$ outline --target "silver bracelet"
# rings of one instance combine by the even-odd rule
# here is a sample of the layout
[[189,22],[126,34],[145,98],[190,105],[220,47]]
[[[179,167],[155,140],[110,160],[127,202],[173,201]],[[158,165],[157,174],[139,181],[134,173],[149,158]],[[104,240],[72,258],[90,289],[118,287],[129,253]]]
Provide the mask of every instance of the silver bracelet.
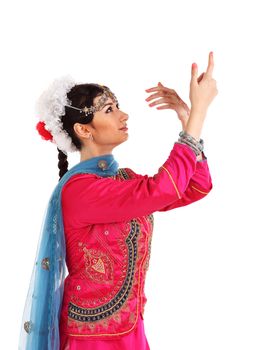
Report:
[[204,143],[203,139],[199,138],[201,139],[198,141],[192,136],[186,132],[185,131],[181,131],[179,134],[180,137],[184,139],[186,139],[191,142],[195,145],[202,151],[203,151],[204,147]]
[[183,131],[182,130],[179,134],[180,138],[178,139],[178,143],[181,143],[186,144],[192,148],[196,155],[197,156],[201,154],[204,148],[204,141],[201,139],[198,141],[192,136],[187,133]]
[[197,156],[201,154],[201,151],[191,143],[185,140],[180,140],[176,143],[185,144],[192,148],[192,149],[196,155]]

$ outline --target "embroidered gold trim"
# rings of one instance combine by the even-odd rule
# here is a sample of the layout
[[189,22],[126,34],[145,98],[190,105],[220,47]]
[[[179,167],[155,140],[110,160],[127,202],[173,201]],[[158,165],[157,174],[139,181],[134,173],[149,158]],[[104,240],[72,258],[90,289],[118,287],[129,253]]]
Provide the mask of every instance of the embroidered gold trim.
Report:
[[[85,334],[87,335],[81,334],[76,334],[68,333],[69,336],[82,337],[93,337],[110,336],[114,336],[126,334],[132,331],[134,328],[136,326],[139,315],[140,307],[141,306],[140,304],[141,282],[141,274],[143,263],[145,259],[147,250],[143,255],[142,262],[141,260],[140,266],[138,280],[138,285],[137,296],[138,294],[137,303],[137,307],[135,323],[133,325],[129,330],[123,332],[111,334],[102,333],[104,334]],[[146,236],[146,240],[148,239]]]
[[[142,298],[139,299],[141,299],[140,304],[140,309],[143,315],[144,312],[143,303],[143,302]],[[142,259],[141,268],[143,264],[143,262],[145,259],[147,255],[148,253],[149,255],[149,250],[146,250],[144,254],[143,261]],[[145,247],[147,246],[148,238],[149,240],[148,236],[146,236],[145,243]],[[144,284],[143,287],[144,289]]]
[[179,199],[181,199],[181,197],[179,193],[178,189],[171,175],[167,169],[163,166],[160,167],[163,168],[168,174],[170,178],[177,193]]

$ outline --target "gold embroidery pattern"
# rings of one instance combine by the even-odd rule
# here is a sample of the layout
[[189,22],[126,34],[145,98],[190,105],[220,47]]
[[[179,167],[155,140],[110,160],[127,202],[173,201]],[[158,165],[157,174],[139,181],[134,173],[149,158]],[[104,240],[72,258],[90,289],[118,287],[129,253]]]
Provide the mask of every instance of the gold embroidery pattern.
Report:
[[124,168],[119,168],[118,171],[119,176],[124,179],[127,180],[125,179],[129,179],[129,175],[128,174]]
[[[68,314],[69,318],[73,319],[80,322],[94,322],[111,316],[115,314],[125,303],[131,292],[132,287],[136,268],[137,250],[137,238],[139,235],[140,229],[140,225],[134,218],[131,222],[131,229],[126,239],[126,243],[128,248],[128,265],[127,274],[125,279],[121,288],[114,298],[109,302],[95,308],[82,308],[71,302],[69,302],[68,307]],[[98,260],[95,264],[96,268],[98,265],[101,272],[101,267],[100,263],[97,264]]]
[[152,226],[152,230],[153,230],[154,222],[154,218],[153,214],[149,214],[151,215],[148,215],[148,217],[150,221]]
[[106,254],[99,250],[95,249],[89,249],[85,246],[83,247],[84,255],[84,273],[86,277],[98,283],[105,283],[112,284],[113,282],[113,263],[110,258]]

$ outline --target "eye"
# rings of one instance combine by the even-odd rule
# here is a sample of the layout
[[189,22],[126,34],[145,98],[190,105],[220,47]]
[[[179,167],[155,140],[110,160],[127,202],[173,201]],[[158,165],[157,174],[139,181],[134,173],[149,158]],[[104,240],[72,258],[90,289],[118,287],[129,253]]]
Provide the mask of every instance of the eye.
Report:
[[110,106],[106,111],[107,114],[109,112],[107,111],[112,111],[112,107]]
[[[110,106],[106,111],[107,114],[109,112],[107,111],[112,111],[112,106]],[[117,109],[119,109],[119,103],[116,104]]]

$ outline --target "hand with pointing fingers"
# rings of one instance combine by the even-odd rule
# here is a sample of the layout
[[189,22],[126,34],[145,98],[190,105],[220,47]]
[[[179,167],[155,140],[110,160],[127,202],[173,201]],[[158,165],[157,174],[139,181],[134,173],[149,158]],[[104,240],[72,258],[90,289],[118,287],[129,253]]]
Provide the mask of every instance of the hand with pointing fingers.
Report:
[[211,51],[209,54],[208,66],[206,72],[202,73],[200,77],[197,77],[198,73],[198,69],[197,64],[193,64],[192,67],[190,86],[190,91],[189,96],[191,103],[191,107],[197,111],[206,111],[210,104],[214,98],[218,93],[216,85],[216,80],[212,76],[214,65],[213,54]]
[[[214,65],[213,60],[213,55],[211,51],[209,54],[209,60],[208,64],[207,71],[202,73],[198,78],[197,76],[198,72],[196,64],[192,66],[192,77],[190,87],[190,95],[191,107],[197,110],[205,112],[212,100],[218,92],[216,85],[216,81],[212,78],[212,74]],[[150,107],[159,105],[160,104],[164,104],[161,106],[159,106],[156,108],[160,110],[165,109],[170,109],[175,110],[179,119],[182,124],[182,129],[184,130],[187,124],[189,117],[190,113],[190,109],[186,103],[179,96],[174,89],[167,88],[159,82],[157,86],[144,91],[149,92],[156,92],[145,99],[148,103],[150,100],[158,99],[149,104]]]
[[162,104],[164,105],[160,106],[156,108],[160,110],[165,109],[171,109],[176,111],[178,117],[182,124],[182,129],[184,130],[188,120],[190,112],[190,108],[188,106],[180,97],[176,92],[174,89],[171,89],[166,87],[159,82],[157,87],[150,88],[144,91],[149,92],[156,92],[145,99],[148,102],[159,97],[161,97],[160,99],[156,100],[149,104],[150,107],[160,105],[158,104]]

